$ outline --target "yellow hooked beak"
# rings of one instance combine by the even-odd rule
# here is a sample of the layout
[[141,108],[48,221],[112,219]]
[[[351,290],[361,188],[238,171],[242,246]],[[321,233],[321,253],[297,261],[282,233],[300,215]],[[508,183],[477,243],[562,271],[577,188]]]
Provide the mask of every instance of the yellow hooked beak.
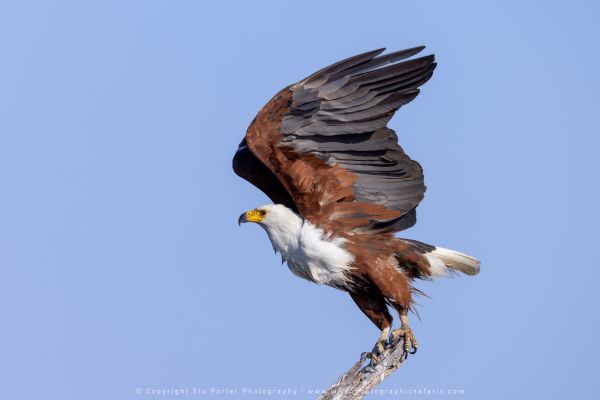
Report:
[[265,210],[256,209],[245,212],[241,215],[238,220],[238,224],[244,223],[247,222],[255,222],[257,223],[262,222],[266,214]]

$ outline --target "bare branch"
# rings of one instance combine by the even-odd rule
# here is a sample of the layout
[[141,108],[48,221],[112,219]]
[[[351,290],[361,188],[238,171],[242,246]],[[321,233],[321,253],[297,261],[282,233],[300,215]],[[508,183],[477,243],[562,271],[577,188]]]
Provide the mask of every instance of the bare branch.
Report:
[[367,353],[363,353],[359,361],[355,364],[346,372],[329,388],[319,397],[319,400],[360,400],[392,373],[400,367],[406,357],[402,340],[401,341],[393,346],[388,346],[379,357],[379,362],[374,368],[369,364],[363,367],[367,357]]

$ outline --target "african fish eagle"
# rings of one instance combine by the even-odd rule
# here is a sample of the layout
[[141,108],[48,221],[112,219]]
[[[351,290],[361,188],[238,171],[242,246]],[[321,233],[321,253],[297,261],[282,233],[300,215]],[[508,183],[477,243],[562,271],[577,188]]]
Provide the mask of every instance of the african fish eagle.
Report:
[[[309,281],[330,286],[347,292],[365,315],[382,331],[370,355],[372,364],[377,362],[386,345],[403,341],[405,354],[416,352],[417,342],[408,323],[408,312],[413,305],[412,294],[419,291],[412,286],[415,279],[429,279],[445,276],[456,270],[471,276],[478,273],[480,262],[471,256],[413,240],[396,238],[393,234],[416,224],[416,209],[426,190],[421,166],[407,155],[397,142],[397,134],[386,126],[396,110],[416,98],[420,87],[430,79],[436,66],[434,55],[410,59],[425,48],[417,47],[380,56],[385,49],[378,49],[337,62],[280,91],[260,111],[250,125],[233,159],[234,172],[261,190],[274,202],[243,213],[238,223],[253,222],[264,228],[273,246],[294,274]],[[399,313],[401,327],[390,333],[392,321],[388,305]]]

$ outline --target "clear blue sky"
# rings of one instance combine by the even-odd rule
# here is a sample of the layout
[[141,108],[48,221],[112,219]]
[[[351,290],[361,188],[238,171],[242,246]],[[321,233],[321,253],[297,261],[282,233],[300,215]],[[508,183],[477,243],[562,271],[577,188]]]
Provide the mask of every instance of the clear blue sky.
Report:
[[237,227],[238,214],[267,201],[264,195],[231,172],[230,160],[252,117],[277,90],[340,58],[384,46],[394,50],[425,44],[437,56],[439,67],[418,98],[390,121],[406,151],[424,166],[428,191],[418,213],[419,223],[404,236],[468,252],[482,259],[482,274],[418,285],[432,297],[419,299],[421,320],[412,319],[421,350],[380,387],[390,389],[464,389],[463,398],[596,398],[599,350],[598,281],[600,83],[599,6],[593,1],[413,2],[278,2],[106,1],[3,1],[0,7],[0,299],[0,393],[10,399],[138,399],[160,397],[145,394],[146,389],[193,388],[325,388],[374,342],[378,332],[344,293],[296,279],[273,253],[265,234],[256,226]]

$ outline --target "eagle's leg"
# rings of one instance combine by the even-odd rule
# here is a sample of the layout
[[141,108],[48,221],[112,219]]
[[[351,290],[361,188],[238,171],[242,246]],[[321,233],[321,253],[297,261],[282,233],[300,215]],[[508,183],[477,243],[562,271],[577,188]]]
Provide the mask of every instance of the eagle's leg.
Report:
[[399,329],[394,330],[391,334],[393,344],[399,343],[398,342],[401,337],[403,340],[404,349],[405,353],[409,353],[413,354],[417,352],[418,346],[417,342],[408,322],[408,308],[400,308],[399,313],[400,314],[401,326]]
[[351,292],[350,295],[354,301],[361,310],[381,331],[381,333],[371,352],[367,355],[371,360],[371,364],[372,366],[376,365],[387,344],[393,318],[389,313],[385,301],[382,297],[368,297]]

